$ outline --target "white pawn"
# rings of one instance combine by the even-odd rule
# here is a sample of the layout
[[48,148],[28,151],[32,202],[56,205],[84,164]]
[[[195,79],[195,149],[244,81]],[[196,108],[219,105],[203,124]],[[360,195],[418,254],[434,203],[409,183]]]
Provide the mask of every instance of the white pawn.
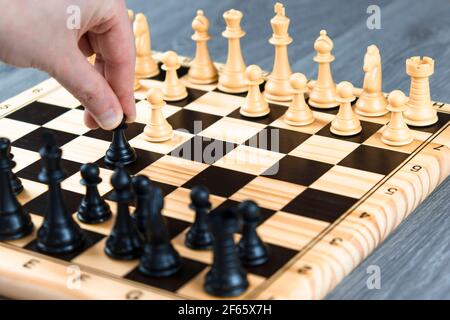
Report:
[[246,73],[248,88],[248,92],[246,97],[246,101],[242,107],[241,106],[240,112],[243,116],[250,117],[261,117],[267,115],[270,111],[269,105],[262,94],[260,90],[259,85],[264,82],[262,71],[259,66],[255,65],[251,65],[246,68]]
[[382,142],[388,145],[395,146],[401,146],[406,145],[412,142],[413,138],[409,129],[403,117],[403,113],[407,108],[408,99],[402,91],[398,90],[394,90],[389,94],[388,99],[389,104],[388,104],[387,108],[391,113],[391,117],[390,121],[385,128],[382,133]]
[[311,110],[305,101],[304,94],[308,90],[307,85],[307,78],[301,73],[293,73],[289,79],[293,94],[293,100],[290,104],[289,108],[285,114],[283,120],[288,124],[294,126],[303,126],[308,125],[314,122],[314,118],[313,114]]
[[353,94],[353,86],[350,82],[344,81],[339,83],[337,87],[337,100],[340,104],[340,108],[336,117],[332,122],[330,130],[333,134],[341,136],[350,136],[355,135],[361,132],[362,128],[359,120],[353,111],[351,103],[355,98]]
[[147,97],[147,101],[150,105],[151,111],[149,122],[144,129],[144,133],[147,141],[154,142],[161,142],[169,140],[173,137],[173,129],[172,127],[165,118],[162,112],[162,110],[166,103],[163,99],[163,94],[161,90],[157,88],[153,88],[148,92]]
[[182,100],[188,96],[186,88],[178,78],[177,71],[181,66],[179,62],[178,55],[173,51],[167,51],[164,55],[162,59],[163,64],[162,69],[166,71],[165,80],[162,88],[163,96],[164,100],[169,101],[177,101]]

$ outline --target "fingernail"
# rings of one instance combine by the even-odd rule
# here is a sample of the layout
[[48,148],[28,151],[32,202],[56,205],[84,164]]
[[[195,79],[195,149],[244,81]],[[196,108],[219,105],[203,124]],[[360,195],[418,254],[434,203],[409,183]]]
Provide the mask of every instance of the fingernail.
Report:
[[123,118],[123,114],[118,114],[115,110],[111,109],[97,116],[96,119],[97,121],[103,129],[107,130],[111,130],[116,128],[121,122]]

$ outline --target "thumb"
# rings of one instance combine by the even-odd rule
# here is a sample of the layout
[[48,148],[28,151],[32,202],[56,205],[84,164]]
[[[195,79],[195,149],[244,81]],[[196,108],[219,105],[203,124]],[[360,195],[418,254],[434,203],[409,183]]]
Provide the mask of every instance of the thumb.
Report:
[[121,123],[123,116],[123,112],[119,100],[106,80],[87,60],[78,50],[75,55],[64,57],[60,63],[55,63],[56,67],[52,75],[55,79],[80,101],[100,127],[106,130],[111,130],[117,127]]

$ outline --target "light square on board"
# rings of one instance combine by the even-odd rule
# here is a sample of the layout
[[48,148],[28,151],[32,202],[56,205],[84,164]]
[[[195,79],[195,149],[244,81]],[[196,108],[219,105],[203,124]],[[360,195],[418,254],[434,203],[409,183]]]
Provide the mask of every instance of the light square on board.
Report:
[[[151,111],[151,107],[149,103],[148,102],[144,100],[145,101],[139,101],[136,105],[136,122],[138,122],[146,125],[150,120]],[[182,109],[182,108],[178,107],[167,104],[162,108],[163,117],[167,118],[174,114]]]
[[235,110],[241,107],[245,101],[245,98],[213,91],[210,91],[184,108],[187,109],[199,112],[208,113],[220,116],[225,116],[229,114]]
[[382,140],[382,133],[386,127],[383,127],[363,143],[365,145],[377,147],[410,154],[415,150],[425,141],[433,134],[431,133],[414,130],[410,130],[414,140],[410,143],[406,145],[402,146],[392,146],[385,144]]
[[267,150],[240,145],[213,164],[216,166],[255,175],[263,174],[284,156],[283,154]]
[[17,197],[18,200],[21,205],[24,205],[33,199],[39,196],[45,192],[46,192],[48,188],[47,185],[37,182],[25,179],[21,179],[24,189]]
[[273,210],[279,210],[289,203],[292,200],[303,191],[304,191],[306,187],[300,185],[269,178],[260,176],[254,179],[229,198],[240,202],[250,199],[256,201],[259,206]]
[[312,184],[310,187],[316,189],[349,197],[355,198],[359,199],[368,191],[377,184],[380,180],[384,178],[384,175],[341,166],[337,165],[332,168]]
[[150,165],[140,172],[138,173],[148,176],[152,180],[176,186],[180,186],[208,167],[208,165],[202,163],[166,155]]
[[80,264],[81,266],[85,266],[96,269],[121,277],[125,275],[135,268],[139,264],[138,260],[125,261],[121,260],[115,260],[107,256],[104,251],[106,241],[106,237],[99,242],[85,251],[81,254],[76,257],[72,262],[76,264]]
[[189,133],[178,131],[174,131],[173,137],[169,140],[162,142],[156,143],[147,141],[144,133],[142,133],[137,136],[129,141],[130,145],[134,147],[139,149],[158,153],[163,154],[167,154],[172,151],[191,138],[193,135]]
[[322,112],[313,111],[313,113],[315,120],[312,124],[305,126],[294,126],[288,125],[285,121],[284,123],[283,117],[280,118],[271,123],[270,126],[275,127],[296,131],[309,134],[314,134],[318,132],[331,122],[335,117],[333,114],[329,114]]
[[[195,216],[195,211],[189,207],[191,201],[190,194],[191,190],[186,188],[178,188],[165,197],[165,205],[163,211],[163,215],[170,217],[189,222],[193,223]],[[222,204],[226,199],[215,195],[210,195],[209,201],[211,202],[211,209],[215,208]]]
[[65,113],[49,122],[44,125],[44,127],[65,132],[81,135],[91,130],[84,124],[84,113],[82,110],[74,109]]
[[314,238],[327,227],[330,226],[328,222],[323,221],[301,216],[279,211],[273,215],[258,227],[258,233],[264,241],[284,247],[299,251]]
[[15,147],[13,146],[11,149],[11,154],[15,155],[13,159],[16,163],[16,165],[13,169],[14,172],[17,172],[30,165],[40,159],[40,156],[38,152],[30,151],[26,149]]
[[211,91],[217,88],[217,83],[207,84],[195,84],[189,81],[188,76],[187,74],[181,77],[180,76],[180,80],[186,87],[191,88],[208,91]]
[[359,144],[352,142],[345,141],[317,135],[313,135],[288,154],[289,155],[302,158],[323,162],[331,164],[336,164],[346,157],[350,153],[357,148]]
[[53,92],[44,96],[44,97],[38,100],[40,102],[59,106],[72,109],[77,107],[81,105],[81,103],[70,93],[64,88],[61,87]]
[[[82,179],[80,171],[79,171],[74,174],[63,181],[61,185],[63,189],[83,194],[87,191],[85,186],[81,185],[80,181]],[[113,171],[99,167],[101,179],[102,177],[102,182],[97,185],[98,190],[101,196],[112,190],[112,187],[110,182]]]
[[88,137],[84,136],[80,136],[75,139],[64,145],[60,148],[63,150],[63,158],[81,163],[95,162],[104,156],[105,152],[108,148],[110,144],[110,142],[98,139]]
[[223,118],[206,129],[202,131],[199,135],[206,137],[215,139],[239,144],[243,143],[266,127],[266,126],[258,123],[246,121],[238,119],[230,118]]
[[21,121],[6,118],[2,118],[0,121],[0,136],[8,138],[12,142],[30,133],[39,127],[33,124]]

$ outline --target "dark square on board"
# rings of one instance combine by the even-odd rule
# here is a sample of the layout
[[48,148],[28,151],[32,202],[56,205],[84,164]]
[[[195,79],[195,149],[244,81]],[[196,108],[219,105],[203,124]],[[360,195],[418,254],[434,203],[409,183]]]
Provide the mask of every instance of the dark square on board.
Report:
[[[153,163],[162,157],[164,155],[157,153],[153,152],[139,149],[135,148],[135,150],[137,157],[136,161],[126,166],[125,167],[129,174],[134,175],[141,171],[145,168]],[[104,157],[103,157],[96,161],[96,163],[99,167],[111,170],[114,169],[107,166],[104,161]]]
[[172,276],[163,278],[151,277],[145,275],[138,271],[138,266],[125,276],[126,279],[134,281],[154,287],[155,287],[173,292],[175,292],[183,286],[194,279],[195,277],[205,269],[207,265],[203,263],[182,257],[182,266],[180,270]]
[[291,156],[287,155],[261,175],[275,179],[306,186],[308,186],[313,183],[329,170],[333,167],[333,165],[312,160]]
[[239,119],[258,123],[268,125],[283,116],[286,111],[287,111],[288,107],[280,105],[269,103],[270,109],[270,113],[267,115],[262,117],[254,118],[244,116],[240,114],[240,108],[237,109],[227,116],[227,117]]
[[408,158],[409,154],[386,149],[364,145],[361,145],[354,150],[337,165],[339,165],[375,173],[386,175],[393,171],[395,168]]
[[[112,141],[112,137],[113,131],[108,131],[100,128],[95,130],[91,130],[84,134],[84,136],[88,136],[89,137],[107,141],[110,142]],[[134,122],[135,123],[128,124],[128,128],[125,131],[125,135],[128,141],[132,139],[143,132],[145,125],[140,123]]]
[[205,186],[210,189],[211,194],[224,197],[228,197],[232,195],[243,187],[256,177],[249,174],[213,166],[212,165],[198,174],[182,186],[191,190],[194,186],[201,185]]
[[244,143],[245,145],[259,148],[260,149],[268,150],[285,154],[289,153],[310,137],[311,135],[305,133],[284,129],[272,127],[267,127]]
[[269,278],[295,256],[299,252],[291,249],[279,246],[272,244],[266,243],[269,251],[269,260],[264,264],[259,266],[253,267],[246,267],[247,272],[253,274],[267,278]]
[[[21,178],[33,181],[39,182],[38,175],[42,167],[42,163],[40,159],[39,159],[21,170],[16,174]],[[82,164],[72,161],[64,159],[61,159],[61,166],[66,174],[66,177],[69,177],[79,171]]]
[[174,130],[184,130],[192,134],[197,134],[204,130],[222,118],[215,115],[193,111],[192,110],[182,109],[166,119],[171,124]]
[[[240,202],[228,199],[225,201],[216,208],[212,210],[211,209],[211,213],[221,209],[235,207],[235,208],[239,206]],[[258,225],[260,225],[276,213],[277,212],[273,210],[260,207],[260,214],[261,220]]]
[[225,155],[233,150],[237,146],[232,143],[201,136],[194,136],[189,140],[184,143],[171,152],[170,155],[176,157],[203,163],[211,165],[220,159]]
[[43,125],[48,122],[56,118],[64,113],[69,111],[70,109],[53,105],[47,104],[36,101],[8,115],[7,118],[25,122],[37,125]]
[[[86,238],[84,243],[82,247],[77,250],[73,252],[64,254],[53,255],[45,254],[65,261],[71,261],[97,243],[102,240],[105,236],[101,234],[91,231],[83,229],[83,232]],[[40,252],[36,245],[38,239],[34,239],[24,247],[25,249],[36,252]]]
[[[49,191],[43,193],[29,202],[25,204],[25,209],[29,212],[37,215],[44,216],[45,214],[49,199]],[[76,213],[83,198],[83,194],[77,193],[67,190],[62,190],[64,202],[67,210],[70,214]]]
[[178,101],[168,101],[167,103],[171,105],[180,107],[184,107],[189,104],[195,101],[203,95],[207,93],[207,91],[196,89],[191,88],[187,87],[188,95],[185,99]]
[[295,214],[306,217],[332,223],[356,203],[359,200],[353,198],[322,191],[308,188],[282,209],[282,211]]
[[439,112],[438,113],[438,122],[432,125],[424,127],[409,126],[411,129],[424,132],[431,133],[435,133],[450,121],[450,114]]
[[74,139],[78,137],[78,135],[73,134],[57,130],[50,129],[48,128],[40,127],[35,130],[16,140],[12,144],[12,146],[28,150],[37,152],[43,147],[45,143],[43,137],[43,133],[51,133],[55,136],[56,144],[60,147]]
[[330,131],[331,123],[329,123],[318,132],[316,134],[318,135],[336,139],[343,140],[356,143],[362,143],[368,139],[380,129],[384,126],[383,125],[376,123],[364,121],[359,121],[361,122],[362,130],[361,132],[355,135],[351,136],[339,136],[334,134]]

